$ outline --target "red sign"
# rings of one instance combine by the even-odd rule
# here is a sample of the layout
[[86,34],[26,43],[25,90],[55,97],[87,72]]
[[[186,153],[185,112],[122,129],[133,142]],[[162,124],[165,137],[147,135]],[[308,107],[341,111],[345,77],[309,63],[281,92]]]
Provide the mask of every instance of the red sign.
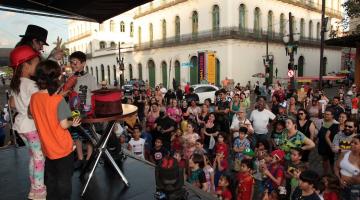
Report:
[[290,78],[294,77],[294,70],[289,70],[287,74],[289,78],[290,76]]

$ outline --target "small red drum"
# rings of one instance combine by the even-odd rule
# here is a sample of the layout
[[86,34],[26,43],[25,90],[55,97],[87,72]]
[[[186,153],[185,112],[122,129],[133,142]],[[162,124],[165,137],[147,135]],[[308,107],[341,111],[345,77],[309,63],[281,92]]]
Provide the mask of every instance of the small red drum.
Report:
[[97,118],[102,117],[109,117],[117,115],[121,115],[123,113],[122,108],[121,97],[121,90],[119,89],[110,89],[105,88],[97,90],[91,92],[94,94],[92,96],[92,112]]

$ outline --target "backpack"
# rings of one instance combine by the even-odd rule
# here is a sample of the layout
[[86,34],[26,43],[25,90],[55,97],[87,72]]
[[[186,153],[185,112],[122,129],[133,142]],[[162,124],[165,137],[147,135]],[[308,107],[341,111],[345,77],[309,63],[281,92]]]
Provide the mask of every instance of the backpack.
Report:
[[179,166],[177,160],[170,156],[165,156],[161,161],[156,167],[155,170],[156,190],[159,191],[163,192],[167,197],[166,199],[172,200],[183,199],[184,197],[185,190],[183,189],[184,183],[183,171]]

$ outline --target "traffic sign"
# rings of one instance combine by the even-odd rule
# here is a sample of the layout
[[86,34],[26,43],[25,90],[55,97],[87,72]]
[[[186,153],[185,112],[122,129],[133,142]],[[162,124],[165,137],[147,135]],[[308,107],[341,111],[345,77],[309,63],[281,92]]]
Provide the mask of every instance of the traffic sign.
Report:
[[289,78],[295,77],[294,76],[294,70],[289,70],[287,74]]

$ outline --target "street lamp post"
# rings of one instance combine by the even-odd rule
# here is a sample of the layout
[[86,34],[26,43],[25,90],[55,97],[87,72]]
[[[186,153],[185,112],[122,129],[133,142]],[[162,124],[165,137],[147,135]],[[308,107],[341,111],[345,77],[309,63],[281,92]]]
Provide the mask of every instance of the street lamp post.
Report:
[[120,74],[120,89],[124,84],[124,69],[125,71],[124,62],[123,60],[125,59],[122,57],[121,56],[121,52],[120,41],[118,44],[118,49],[119,57],[116,57],[116,60],[119,66]]
[[[295,68],[294,67],[294,54],[298,53],[297,52],[298,44],[299,39],[300,41],[300,37],[299,33],[294,33],[293,30],[293,21],[291,12],[289,12],[289,34],[287,35],[285,34],[283,38],[283,43],[284,41],[286,48],[285,46],[286,55],[290,56],[289,57],[288,70],[294,72]],[[295,89],[295,79],[294,75],[290,77],[290,88],[289,86],[290,91],[291,91]]]
[[267,87],[272,84],[273,78],[273,61],[274,57],[273,55],[269,55],[268,47],[269,39],[269,31],[268,31],[266,39],[266,54],[267,55],[263,56],[263,61],[265,69],[265,83]]

